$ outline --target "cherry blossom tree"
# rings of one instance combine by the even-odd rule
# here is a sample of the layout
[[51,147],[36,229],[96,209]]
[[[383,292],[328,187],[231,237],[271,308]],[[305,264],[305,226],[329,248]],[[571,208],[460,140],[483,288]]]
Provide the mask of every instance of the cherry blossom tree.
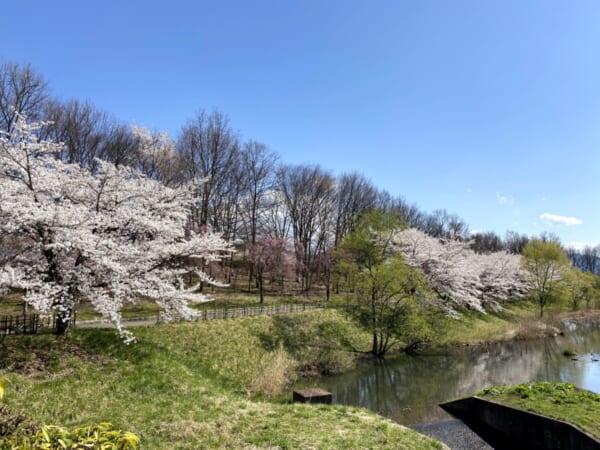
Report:
[[196,292],[196,286],[185,286],[184,275],[195,270],[197,280],[216,284],[207,274],[197,269],[197,263],[221,260],[230,252],[229,244],[213,233],[190,233],[186,227],[194,200],[192,194],[198,183],[193,183],[177,188],[169,188],[134,169],[98,160],[96,169],[93,173],[83,167],[56,159],[54,155],[61,152],[61,144],[40,140],[37,136],[44,123],[28,123],[20,116],[13,132],[0,135],[0,239],[19,242],[18,250],[1,259],[0,287],[24,289],[24,302],[41,312],[57,314],[57,333],[64,333],[69,329],[72,313],[80,301],[87,300],[106,318],[111,320],[125,341],[132,339],[131,333],[123,329],[120,311],[124,304],[142,298],[153,301],[160,306],[164,320],[194,317],[195,311],[188,302],[205,302],[207,297]]
[[248,260],[252,263],[254,270],[254,275],[258,285],[259,290],[260,304],[264,303],[264,280],[266,273],[280,271],[288,264],[286,256],[286,251],[287,244],[286,240],[267,236],[257,241],[256,243],[248,245]]
[[422,269],[431,286],[446,307],[450,309],[454,306],[464,306],[482,311],[487,307],[498,308],[499,302],[521,298],[527,290],[525,275],[520,265],[520,257],[504,251],[482,254],[473,251],[468,242],[447,238],[436,238],[416,229],[412,228],[399,232],[396,237],[396,247],[405,256],[408,263]]

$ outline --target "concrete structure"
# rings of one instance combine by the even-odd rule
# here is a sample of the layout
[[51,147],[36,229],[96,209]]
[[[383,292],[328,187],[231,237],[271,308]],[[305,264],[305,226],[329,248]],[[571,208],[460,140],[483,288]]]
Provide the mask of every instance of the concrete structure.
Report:
[[454,416],[460,419],[494,448],[505,448],[513,450],[559,450],[571,449],[584,450],[600,450],[600,440],[579,429],[571,424],[545,416],[495,403],[476,397],[470,397],[439,405],[445,410]]
[[293,403],[311,403],[332,404],[332,394],[329,392],[319,388],[311,388],[307,389],[293,391]]

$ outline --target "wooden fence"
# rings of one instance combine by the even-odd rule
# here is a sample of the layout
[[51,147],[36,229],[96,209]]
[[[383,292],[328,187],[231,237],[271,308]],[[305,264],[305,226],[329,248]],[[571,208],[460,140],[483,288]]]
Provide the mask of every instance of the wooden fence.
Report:
[[326,308],[326,306],[322,304],[312,303],[303,303],[301,304],[287,304],[265,305],[248,307],[226,308],[215,309],[205,308],[201,313],[197,320],[208,320],[232,318],[245,317],[264,315],[271,315],[283,313],[299,312],[303,311]]
[[[229,308],[225,307],[216,309],[208,308],[201,310],[199,315],[195,320],[210,320],[280,314],[327,308],[327,305],[316,303],[303,303],[301,304],[283,304],[239,307]],[[28,314],[30,315],[0,316],[0,336],[4,336],[14,334],[35,334],[42,330],[54,331],[56,325],[54,317],[42,317],[38,314]],[[123,319],[127,326],[143,325],[153,321],[157,321],[156,315],[154,318],[150,317],[130,319]],[[81,328],[97,327],[102,321],[92,321],[88,322],[84,321],[76,325]],[[72,329],[76,327],[75,318],[73,316],[71,325]]]
[[51,317],[42,317],[38,314],[28,314],[26,315],[4,316],[0,316],[0,336],[4,336],[14,334],[36,334],[41,329],[48,329],[53,330],[55,326],[55,320]]

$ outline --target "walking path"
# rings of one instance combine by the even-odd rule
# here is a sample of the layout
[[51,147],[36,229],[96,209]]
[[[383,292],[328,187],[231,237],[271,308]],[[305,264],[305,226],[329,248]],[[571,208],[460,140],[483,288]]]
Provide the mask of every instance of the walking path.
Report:
[[[265,305],[253,307],[223,308],[202,310],[196,321],[258,316],[263,315],[272,315],[322,309],[326,307],[319,304],[279,304],[277,305]],[[143,317],[139,318],[134,318],[122,319],[123,327],[151,326],[160,322],[157,317]],[[86,321],[76,321],[76,328],[104,328],[111,327],[111,322],[106,320],[86,320]]]
[[438,440],[446,444],[452,450],[487,450],[493,448],[484,441],[461,421],[457,419],[452,419],[426,424],[421,424],[410,427],[420,433]]

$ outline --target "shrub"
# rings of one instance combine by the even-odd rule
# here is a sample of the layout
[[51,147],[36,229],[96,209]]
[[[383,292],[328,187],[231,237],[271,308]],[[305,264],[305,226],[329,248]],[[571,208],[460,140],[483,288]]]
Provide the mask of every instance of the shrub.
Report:
[[284,349],[281,344],[275,351],[268,353],[262,357],[260,367],[261,365],[260,373],[251,383],[249,389],[251,393],[261,393],[269,397],[280,395],[288,384],[294,380],[296,364]]
[[132,433],[114,429],[111,423],[100,423],[100,424],[87,427],[78,428],[71,432],[57,426],[49,425],[43,425],[39,431],[33,435],[17,435],[0,442],[0,450],[32,450],[37,449],[44,450],[87,449],[110,450],[136,450],[140,439]]

